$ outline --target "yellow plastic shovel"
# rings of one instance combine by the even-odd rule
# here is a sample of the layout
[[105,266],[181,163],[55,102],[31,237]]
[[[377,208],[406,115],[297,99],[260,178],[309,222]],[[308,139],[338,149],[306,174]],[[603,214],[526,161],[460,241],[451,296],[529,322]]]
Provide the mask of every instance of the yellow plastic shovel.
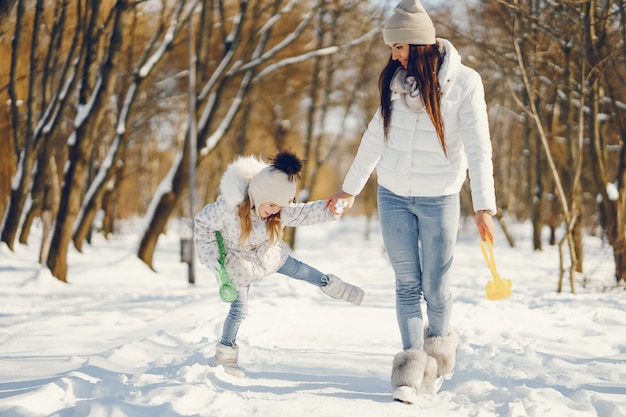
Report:
[[488,238],[486,241],[489,251],[489,255],[485,246],[485,242],[481,240],[480,245],[483,256],[490,270],[494,280],[489,281],[486,286],[486,298],[493,301],[509,297],[512,293],[511,289],[512,283],[510,279],[501,279],[496,269],[496,266],[492,243]]

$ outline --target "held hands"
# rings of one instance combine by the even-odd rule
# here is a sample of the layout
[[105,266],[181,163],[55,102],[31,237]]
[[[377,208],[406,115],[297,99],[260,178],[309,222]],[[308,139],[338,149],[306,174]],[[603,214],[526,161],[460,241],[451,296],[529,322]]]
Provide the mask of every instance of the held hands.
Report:
[[328,207],[333,214],[338,215],[343,213],[344,209],[351,208],[354,203],[355,197],[350,194],[346,193],[342,191],[338,191],[326,201],[326,207]]

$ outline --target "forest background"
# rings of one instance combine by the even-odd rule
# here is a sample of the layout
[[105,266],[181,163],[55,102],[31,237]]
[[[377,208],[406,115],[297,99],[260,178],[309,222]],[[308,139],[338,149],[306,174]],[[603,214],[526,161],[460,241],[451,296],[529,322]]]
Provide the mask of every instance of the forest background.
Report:
[[[16,244],[40,244],[39,258],[61,282],[70,280],[67,259],[72,244],[79,252],[95,233],[115,234],[121,219],[142,217],[145,221],[136,255],[152,269],[155,246],[172,219],[189,218],[205,204],[215,199],[222,170],[239,154],[254,154],[267,158],[278,149],[291,148],[307,160],[298,200],[325,198],[339,188],[367,124],[378,106],[377,77],[390,56],[381,36],[382,23],[396,2],[343,0],[10,0],[0,2],[0,240],[12,250]],[[483,1],[425,2],[439,36],[451,40],[462,54],[464,62],[483,76],[490,120],[499,222],[512,247],[516,243],[507,230],[507,222],[532,222],[534,249],[541,250],[543,244],[558,245],[560,273],[555,289],[562,292],[566,277],[573,293],[584,261],[583,235],[602,236],[613,249],[616,285],[626,282],[626,5],[624,0],[487,0]],[[371,179],[350,214],[375,216],[375,178]],[[463,216],[473,216],[468,186],[462,192]],[[29,242],[30,229],[39,221],[43,230],[41,242]],[[549,241],[541,242],[542,228],[551,229]],[[293,229],[286,238],[295,243]]]

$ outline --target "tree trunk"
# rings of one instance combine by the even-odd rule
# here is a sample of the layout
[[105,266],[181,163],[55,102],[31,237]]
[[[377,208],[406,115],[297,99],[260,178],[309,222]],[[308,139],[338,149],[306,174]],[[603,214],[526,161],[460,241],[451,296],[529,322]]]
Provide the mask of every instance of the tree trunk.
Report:
[[93,195],[83,205],[81,209],[81,214],[78,221],[77,226],[72,239],[75,247],[77,251],[82,252],[82,244],[89,234],[98,210],[101,206],[103,197],[106,191],[106,187],[98,187]]
[[60,203],[51,244],[51,249],[48,256],[47,265],[55,277],[61,281],[67,282],[67,264],[68,246],[72,236],[73,223],[78,214],[81,202],[81,192],[84,188],[87,171],[87,160],[92,142],[88,135],[89,126],[83,123],[72,135],[75,144],[70,147],[69,153],[68,168],[65,174]]
[[17,187],[13,187],[11,190],[8,208],[3,226],[2,233],[0,240],[6,243],[9,249],[13,250],[15,239],[19,230],[22,213],[32,182],[32,177],[31,173],[33,168],[34,162],[29,152],[23,151],[18,164],[20,166],[19,171],[16,175],[20,175]]
[[[529,178],[534,178],[534,185],[531,189],[533,190],[530,202],[532,209],[531,214],[533,229],[533,247],[535,251],[541,251],[543,247],[541,238],[544,223],[543,218],[544,207],[543,188],[544,176],[542,159],[540,150],[541,146],[535,132],[528,128],[528,132],[530,135],[528,142],[531,143],[531,153],[534,157],[534,161],[529,165],[529,172],[534,166],[535,170],[534,174],[529,173]],[[531,181],[529,185],[533,184]]]
[[5,0],[0,2],[0,35],[4,34],[4,26],[8,20],[11,14],[11,10],[17,2],[17,0]]
[[616,283],[618,284],[626,282],[626,244],[623,231],[621,237],[617,239],[613,245],[615,265],[615,273]]
[[0,137],[0,148],[4,150],[0,154],[0,230],[4,229],[1,219],[5,218],[6,205],[10,199],[11,191],[11,179],[14,175],[14,171],[15,164],[14,160],[13,145],[11,141],[6,137]]
[[43,264],[48,256],[52,238],[52,231],[59,203],[60,186],[58,180],[57,170],[54,158],[50,157],[50,163],[46,165],[48,168],[48,175],[46,176],[44,189],[42,195],[42,203],[40,212],[43,225],[43,229],[40,252],[39,263]]
[[[20,179],[19,191],[20,195],[16,196],[17,205],[12,205],[13,209],[9,210],[9,215],[18,216],[15,222],[12,222],[14,233],[18,230],[23,207],[32,182],[31,173],[37,153],[38,146],[36,146],[36,139],[33,135],[34,101],[36,78],[39,67],[39,58],[37,53],[39,42],[39,35],[37,31],[41,24],[43,9],[43,0],[37,0],[35,7],[35,14],[33,24],[33,33],[30,48],[30,57],[29,61],[30,65],[28,77],[28,94],[26,102],[26,122],[22,131],[24,139],[24,164],[28,171],[21,171],[22,175]],[[12,241],[15,237],[15,233],[10,238]]]
[[154,250],[155,250],[159,236],[164,231],[170,216],[174,210],[183,192],[188,188],[189,172],[189,136],[187,133],[182,152],[182,156],[176,160],[170,171],[173,174],[168,176],[170,183],[168,184],[167,191],[158,196],[158,200],[153,213],[147,213],[150,217],[150,221],[142,238],[138,250],[138,257],[153,270],[155,270],[153,263]]
[[[30,192],[31,203],[20,231],[19,242],[22,244],[26,244],[30,233],[30,229],[35,218],[40,215],[46,203],[46,196],[54,182],[58,185],[58,178],[50,178],[50,175],[57,175],[55,160],[50,154],[50,147],[46,142],[40,151],[32,181],[32,188]],[[46,208],[48,210],[53,210],[55,213],[58,205],[58,188],[55,206]]]
[[10,79],[8,85],[8,91],[10,99],[10,106],[13,140],[13,147],[18,154],[18,169],[15,175],[20,177],[13,180],[13,184],[18,184],[11,187],[8,210],[3,222],[2,235],[1,233],[0,240],[6,243],[12,251],[19,226],[22,208],[26,198],[26,191],[30,185],[28,183],[31,178],[30,173],[32,169],[33,159],[32,152],[29,148],[30,143],[23,138],[25,143],[21,144],[20,136],[23,132],[17,105],[18,97],[16,87],[19,76],[17,72],[18,64],[18,60],[25,7],[22,1],[18,1],[15,29],[14,35],[12,39],[12,48],[10,74]]
[[[115,232],[115,221],[117,217],[116,209],[120,194],[120,191],[118,187],[112,186],[114,187],[106,187],[106,190],[102,198],[102,203],[101,207],[103,212],[103,217],[100,231],[105,238],[109,238],[107,237]],[[125,165],[121,165],[116,170],[115,179],[112,180],[114,184],[119,184],[124,174]]]

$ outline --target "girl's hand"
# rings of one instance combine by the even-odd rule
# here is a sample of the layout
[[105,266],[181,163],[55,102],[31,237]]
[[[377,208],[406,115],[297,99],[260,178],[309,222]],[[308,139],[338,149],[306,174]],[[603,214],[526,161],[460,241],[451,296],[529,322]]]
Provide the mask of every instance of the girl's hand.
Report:
[[[330,209],[332,213],[336,215],[342,213],[346,209],[351,208],[354,203],[355,197],[350,194],[346,193],[342,191],[338,191],[326,201],[326,207]],[[335,205],[339,202],[341,202],[344,208],[339,209],[340,205]]]

